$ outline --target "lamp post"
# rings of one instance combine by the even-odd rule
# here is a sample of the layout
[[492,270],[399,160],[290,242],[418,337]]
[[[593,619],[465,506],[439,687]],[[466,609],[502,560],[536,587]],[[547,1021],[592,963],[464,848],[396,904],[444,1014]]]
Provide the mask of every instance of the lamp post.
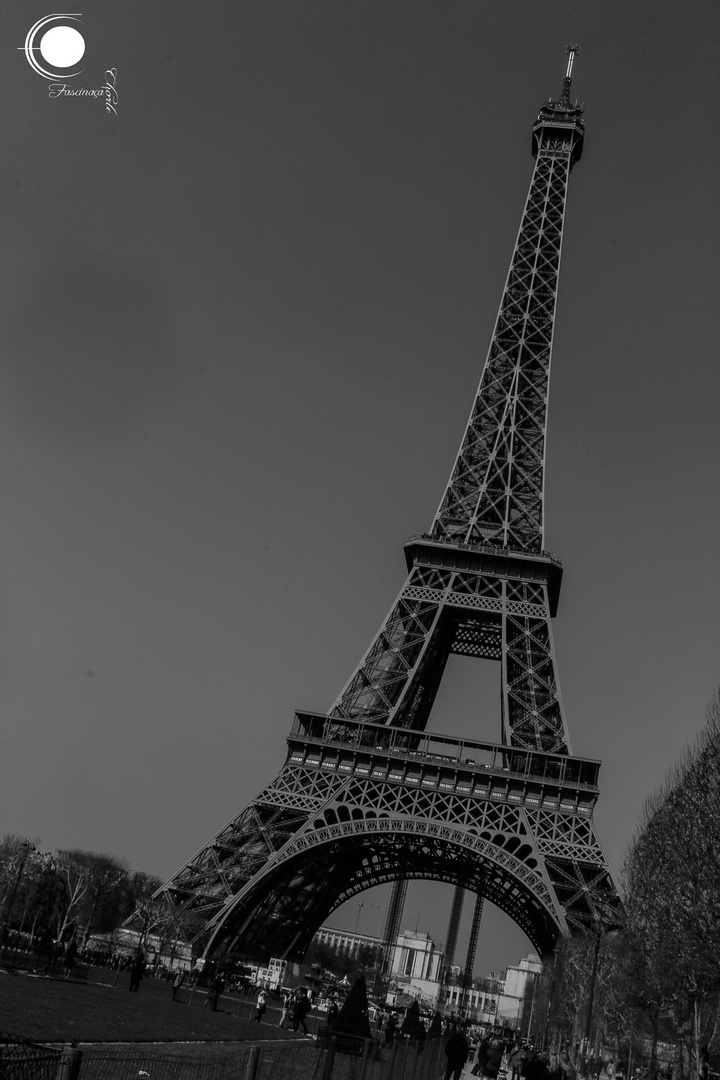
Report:
[[25,839],[20,846],[24,849],[19,865],[18,870],[7,907],[4,921],[2,929],[0,933],[0,962],[4,956],[8,926],[15,898],[29,852],[35,850],[35,845]]

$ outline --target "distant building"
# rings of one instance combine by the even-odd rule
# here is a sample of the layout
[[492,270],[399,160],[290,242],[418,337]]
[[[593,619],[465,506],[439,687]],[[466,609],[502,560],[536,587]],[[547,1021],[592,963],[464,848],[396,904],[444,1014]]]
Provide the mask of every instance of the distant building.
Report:
[[441,987],[439,980],[444,957],[436,943],[426,934],[406,930],[399,936],[391,958],[392,983],[396,1000],[389,1000],[389,1004],[396,1005],[398,995],[405,995],[419,1001],[420,1005],[431,1011],[437,1008]]
[[[511,965],[501,974],[492,972],[484,980],[475,980],[475,985],[463,992],[460,984],[462,969],[456,965],[449,969],[450,985],[440,983],[444,956],[439,946],[426,934],[406,930],[399,935],[391,956],[391,990],[388,996],[388,1005],[401,1005],[409,998],[416,998],[425,1009],[432,1010],[438,1008],[447,1013],[463,1011],[466,1017],[480,1024],[505,1027],[520,1031],[527,985],[542,971],[541,959],[535,954],[529,954],[516,965]],[[380,938],[321,927],[313,941],[356,954],[361,946],[381,947],[383,942]]]
[[267,967],[251,966],[250,982],[257,986],[276,991],[281,989],[290,990],[300,987],[305,987],[311,997],[319,992],[324,981],[321,967],[317,965],[312,965],[287,961],[280,958],[271,958]]
[[[395,1005],[404,996],[418,999],[424,1007],[434,1009],[437,1005],[440,989],[439,978],[443,960],[443,954],[436,943],[426,934],[407,930],[399,935],[390,957],[390,974],[393,988],[388,999],[388,1004]],[[314,942],[325,944],[333,948],[346,950],[351,955],[355,955],[362,946],[380,948],[383,943],[381,938],[336,930],[321,926],[314,938]]]
[[86,947],[110,954],[133,957],[141,946],[147,964],[161,964],[167,967],[178,968],[188,971],[192,969],[192,950],[190,945],[183,941],[161,938],[154,933],[144,934],[122,927],[110,933],[97,933],[89,936]]
[[314,936],[313,942],[327,945],[335,949],[347,950],[350,955],[355,955],[362,946],[378,947],[382,946],[382,939],[350,932],[341,931],[326,927],[321,927]]
[[498,1008],[498,1023],[519,1031],[523,1021],[523,1004],[525,1000],[527,987],[542,972],[542,963],[538,955],[531,953],[519,962],[518,966],[509,966],[505,974],[504,989],[499,999]]
[[445,1011],[458,1013],[462,1007],[466,1017],[474,1022],[485,1025],[492,1026],[500,1022],[498,1018],[498,1005],[505,986],[504,976],[491,973],[485,980],[475,980],[475,985],[463,992],[460,985],[445,985],[442,991],[442,1001]]
[[267,968],[253,965],[251,966],[252,978],[256,985],[269,989],[276,990],[280,988],[283,983],[287,967],[287,962],[279,958],[271,958]]
[[397,944],[394,949],[391,964],[391,970],[395,974],[412,979],[431,982],[438,981],[443,958],[443,954],[428,934],[413,932],[405,930],[398,938]]

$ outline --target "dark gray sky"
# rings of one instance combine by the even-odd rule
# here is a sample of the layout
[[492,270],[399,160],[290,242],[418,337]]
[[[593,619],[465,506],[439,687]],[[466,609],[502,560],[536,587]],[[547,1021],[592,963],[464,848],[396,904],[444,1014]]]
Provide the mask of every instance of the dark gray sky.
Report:
[[[114,852],[139,869],[168,876],[247,802],[280,767],[294,708],[327,709],[368,645],[404,579],[403,541],[429,526],[451,469],[484,360],[531,173],[530,130],[539,103],[560,90],[568,41],[581,42],[573,90],[586,106],[586,150],[571,179],[552,377],[546,487],[546,544],[566,566],[554,641],[574,753],[604,760],[596,822],[610,861],[618,870],[643,802],[699,728],[718,675],[720,594],[718,304],[718,4],[713,2],[438,0],[256,0],[233,4],[88,0],[80,5],[87,50],[78,86],[101,86],[106,67],[117,67],[118,118],[92,98],[52,99],[17,47],[47,8],[35,0],[7,0],[2,11],[3,184],[0,571],[1,828],[31,835],[45,847],[76,846]],[[459,659],[449,665],[433,728],[499,739],[499,716],[477,706],[498,696],[499,672]],[[483,929],[476,969],[502,968],[529,948],[521,933],[491,914]],[[444,938],[450,889],[412,887],[405,922]],[[371,934],[382,926],[382,902],[369,893],[333,921]]]

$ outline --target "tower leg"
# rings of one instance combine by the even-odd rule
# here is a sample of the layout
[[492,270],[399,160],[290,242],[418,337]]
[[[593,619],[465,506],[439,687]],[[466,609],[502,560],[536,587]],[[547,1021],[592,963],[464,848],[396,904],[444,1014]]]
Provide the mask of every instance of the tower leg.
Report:
[[386,988],[389,980],[392,963],[393,951],[397,944],[398,935],[407,892],[408,883],[406,879],[394,881],[388,907],[384,931],[377,977],[375,983],[375,993],[378,994]]
[[476,898],[465,965],[462,983],[461,1008],[461,1015],[463,1014],[468,991],[472,986],[473,973],[478,939],[484,905],[484,898],[478,893]]
[[461,917],[463,908],[465,891],[463,887],[458,885],[454,889],[445,947],[445,959],[446,969],[450,968],[454,962]]
[[396,945],[406,898],[408,884],[407,880],[397,880],[393,886],[388,908],[383,936],[383,949],[382,968],[383,974],[389,975],[392,959],[392,952]]

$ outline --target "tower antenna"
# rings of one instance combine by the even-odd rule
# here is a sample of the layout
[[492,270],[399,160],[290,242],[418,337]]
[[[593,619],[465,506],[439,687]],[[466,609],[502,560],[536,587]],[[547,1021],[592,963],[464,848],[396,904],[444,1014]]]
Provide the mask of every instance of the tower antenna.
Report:
[[579,44],[569,44],[566,48],[566,52],[568,56],[568,62],[562,90],[561,99],[562,103],[569,106],[570,102],[570,91],[572,83],[572,70],[575,57],[580,50]]

